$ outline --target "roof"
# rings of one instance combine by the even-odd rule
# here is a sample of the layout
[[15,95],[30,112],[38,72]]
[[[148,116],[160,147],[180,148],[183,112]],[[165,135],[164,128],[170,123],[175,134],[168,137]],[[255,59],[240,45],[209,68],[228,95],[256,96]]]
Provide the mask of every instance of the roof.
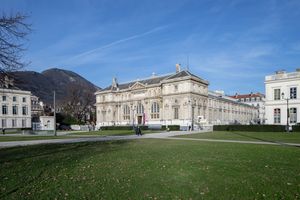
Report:
[[239,102],[234,98],[233,98],[230,96],[223,95],[212,91],[209,91],[208,93],[208,97],[210,98],[214,98],[221,99],[223,101],[229,102],[231,103],[243,105],[244,106],[251,107],[253,106],[243,103]]
[[264,94],[258,93],[251,93],[249,94],[238,94],[231,96],[229,96],[229,97],[237,99],[247,98],[258,97],[264,97]]
[[[193,74],[186,70],[182,70],[184,71],[180,71],[180,72],[167,75],[157,76],[145,79],[140,80],[136,80],[131,82],[120,84],[118,84],[118,88],[121,90],[130,88],[133,85],[138,82],[145,85],[149,85],[158,84],[165,80],[170,80],[178,78],[187,77],[193,77],[199,79],[203,82],[207,84],[209,83],[205,80]],[[111,85],[101,90],[100,91],[106,91],[111,90],[113,89],[112,85]]]

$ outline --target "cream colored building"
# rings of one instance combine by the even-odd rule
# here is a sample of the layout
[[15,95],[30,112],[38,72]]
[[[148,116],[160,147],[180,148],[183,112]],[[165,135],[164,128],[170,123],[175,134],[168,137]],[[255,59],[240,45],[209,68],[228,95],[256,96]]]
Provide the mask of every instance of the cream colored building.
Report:
[[[195,126],[212,123],[214,118],[209,118],[209,111],[208,109],[210,97],[215,98],[210,95],[208,89],[209,82],[197,76],[186,70],[180,71],[180,66],[176,64],[176,72],[174,73],[162,76],[153,76],[146,79],[133,81],[128,83],[118,84],[114,78],[112,85],[102,90],[95,93],[96,97],[96,104],[97,126],[122,125],[131,125],[142,124],[150,126],[171,125],[179,125],[182,127]],[[231,105],[238,105],[242,108],[249,109],[253,107],[236,102]],[[251,119],[246,118],[240,121],[243,123],[250,123]],[[231,120],[224,120],[217,123],[229,123]],[[241,119],[237,114],[235,119]]]
[[6,88],[0,88],[0,100],[1,104],[0,121],[0,128],[8,129],[21,128],[31,128],[31,92],[27,91],[20,90],[16,88],[11,89],[10,87]]
[[224,95],[224,91],[219,91],[215,92],[209,91],[209,102],[208,100],[209,113],[208,120],[210,124],[218,125],[219,124],[247,124],[256,123],[258,118],[259,118],[259,110],[257,106],[251,105],[245,103],[239,102],[239,100],[229,96]]
[[[277,71],[275,74],[266,76],[265,79],[265,84],[266,100],[265,104],[266,118],[266,123],[269,124],[294,125],[300,122],[300,93],[299,95],[300,87],[300,69],[296,69],[296,72]],[[289,116],[288,113],[288,109],[289,111]]]

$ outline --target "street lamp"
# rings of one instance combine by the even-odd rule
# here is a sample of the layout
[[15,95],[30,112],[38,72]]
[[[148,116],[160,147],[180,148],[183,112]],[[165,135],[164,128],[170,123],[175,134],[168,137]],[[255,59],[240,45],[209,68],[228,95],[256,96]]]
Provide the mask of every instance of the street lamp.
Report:
[[131,106],[132,110],[132,125],[134,131],[134,111],[136,110],[136,106],[131,105],[133,106]]
[[287,117],[286,128],[286,132],[289,132],[289,98],[285,98],[287,99],[283,98],[285,97],[285,95],[283,91],[282,93],[281,96],[282,94],[282,99],[287,101]]
[[194,106],[193,108],[194,104],[193,106],[193,100],[191,99],[187,102],[191,104],[191,110],[190,108],[191,112],[191,129],[193,132],[194,128]]

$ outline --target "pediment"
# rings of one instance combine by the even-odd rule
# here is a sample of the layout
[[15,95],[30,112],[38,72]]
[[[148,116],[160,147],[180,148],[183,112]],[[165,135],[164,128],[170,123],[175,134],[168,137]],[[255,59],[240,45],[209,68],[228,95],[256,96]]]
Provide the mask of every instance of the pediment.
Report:
[[145,85],[139,82],[137,82],[133,84],[133,85],[129,88],[133,90],[140,89],[144,89],[147,87]]

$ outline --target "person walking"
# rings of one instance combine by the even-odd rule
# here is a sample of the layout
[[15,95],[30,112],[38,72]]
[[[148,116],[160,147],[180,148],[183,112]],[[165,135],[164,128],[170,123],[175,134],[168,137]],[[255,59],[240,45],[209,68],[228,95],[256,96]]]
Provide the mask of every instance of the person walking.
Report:
[[5,130],[6,129],[2,128],[2,134],[5,135]]
[[137,131],[139,133],[137,134],[141,136],[142,135],[141,128],[138,126]]

